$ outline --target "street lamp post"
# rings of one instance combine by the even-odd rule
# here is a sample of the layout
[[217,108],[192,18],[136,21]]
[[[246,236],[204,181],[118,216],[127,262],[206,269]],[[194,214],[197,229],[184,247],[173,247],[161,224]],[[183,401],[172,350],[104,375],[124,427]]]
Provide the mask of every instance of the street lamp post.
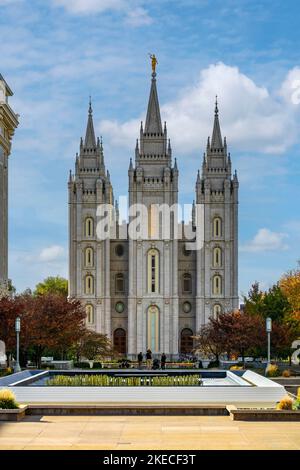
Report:
[[266,319],[266,329],[268,340],[268,350],[267,367],[266,369],[267,371],[271,361],[270,354],[270,347],[271,343],[270,338],[271,340],[272,323],[272,319],[269,317],[267,318]]
[[16,340],[16,362],[14,368],[14,372],[20,372],[21,370],[21,368],[19,362],[19,336],[21,328],[21,324],[20,317],[17,317],[15,321]]

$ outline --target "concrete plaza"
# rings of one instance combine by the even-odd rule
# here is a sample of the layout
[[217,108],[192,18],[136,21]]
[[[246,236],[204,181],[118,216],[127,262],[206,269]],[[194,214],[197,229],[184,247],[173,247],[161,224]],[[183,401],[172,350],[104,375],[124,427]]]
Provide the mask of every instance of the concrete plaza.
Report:
[[252,449],[287,450],[300,450],[300,422],[249,422],[233,421],[226,416],[80,416],[29,416],[19,423],[6,422],[0,423],[0,450],[45,449],[72,449],[76,450],[85,449],[125,450],[140,449],[151,450],[162,449],[179,450],[192,449],[196,450],[227,449],[248,450]]

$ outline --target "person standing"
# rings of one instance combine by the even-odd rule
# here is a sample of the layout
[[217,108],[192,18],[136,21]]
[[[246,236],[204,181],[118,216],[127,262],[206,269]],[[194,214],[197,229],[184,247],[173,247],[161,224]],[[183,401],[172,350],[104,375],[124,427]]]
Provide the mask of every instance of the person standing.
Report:
[[142,369],[143,359],[143,355],[141,351],[138,355],[138,368],[141,369]]
[[151,370],[152,364],[152,353],[150,349],[148,349],[146,353],[146,359],[147,369],[150,370]]
[[166,361],[167,357],[166,359],[166,355],[164,352],[161,357],[161,369],[165,370],[163,369],[165,369]]

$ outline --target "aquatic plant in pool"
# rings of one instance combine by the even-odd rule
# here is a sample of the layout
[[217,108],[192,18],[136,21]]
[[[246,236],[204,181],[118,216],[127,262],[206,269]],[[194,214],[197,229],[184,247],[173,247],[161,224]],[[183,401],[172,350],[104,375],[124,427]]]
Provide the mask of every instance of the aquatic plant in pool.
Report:
[[93,375],[81,374],[76,376],[57,375],[46,380],[46,386],[72,386],[76,387],[81,386],[109,387],[116,386],[164,386],[168,387],[173,386],[197,386],[202,385],[201,374],[193,374],[177,376],[144,376],[118,377],[106,375]]

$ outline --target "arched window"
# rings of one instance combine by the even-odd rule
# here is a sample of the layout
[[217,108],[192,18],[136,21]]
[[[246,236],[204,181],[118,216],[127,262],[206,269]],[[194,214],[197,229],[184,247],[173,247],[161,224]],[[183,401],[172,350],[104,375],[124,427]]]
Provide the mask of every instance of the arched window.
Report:
[[117,328],[114,332],[113,337],[113,343],[115,351],[120,354],[126,354],[126,332],[125,330],[121,328]]
[[122,273],[117,273],[115,277],[115,291],[118,293],[123,293],[125,291],[125,287],[124,276]]
[[87,304],[85,309],[86,313],[87,323],[91,324],[94,323],[94,309],[93,305],[89,304]]
[[193,337],[192,339],[193,334],[192,330],[188,328],[184,328],[181,332],[180,341],[180,352],[183,354],[188,354],[192,352],[193,348]]
[[85,221],[85,236],[88,237],[93,237],[94,233],[94,221],[92,217],[87,217]]
[[158,250],[154,249],[150,249],[148,252],[148,293],[158,293],[159,291],[159,254]]
[[213,221],[213,236],[216,237],[221,237],[222,233],[222,221],[220,217],[215,217]]
[[84,256],[85,263],[85,267],[93,267],[94,263],[94,255],[93,248],[89,247],[85,249],[85,258]]
[[218,317],[222,312],[222,308],[220,304],[215,304],[213,307],[213,316],[216,320]]
[[220,275],[215,275],[213,278],[213,294],[216,295],[221,295],[222,291],[222,279]]
[[158,352],[159,350],[159,310],[157,306],[153,305],[148,308],[147,317],[148,315],[147,322],[147,348],[151,349],[152,352]]
[[148,209],[148,237],[152,239],[156,239],[159,238],[159,216],[158,205],[156,204],[151,204]]
[[222,265],[222,252],[221,248],[217,247],[216,246],[213,250],[213,267],[221,267]]
[[192,291],[192,277],[190,273],[184,273],[183,276],[183,280],[182,291],[185,293],[191,293]]
[[87,275],[85,278],[85,294],[88,295],[94,294],[94,279],[92,275]]

